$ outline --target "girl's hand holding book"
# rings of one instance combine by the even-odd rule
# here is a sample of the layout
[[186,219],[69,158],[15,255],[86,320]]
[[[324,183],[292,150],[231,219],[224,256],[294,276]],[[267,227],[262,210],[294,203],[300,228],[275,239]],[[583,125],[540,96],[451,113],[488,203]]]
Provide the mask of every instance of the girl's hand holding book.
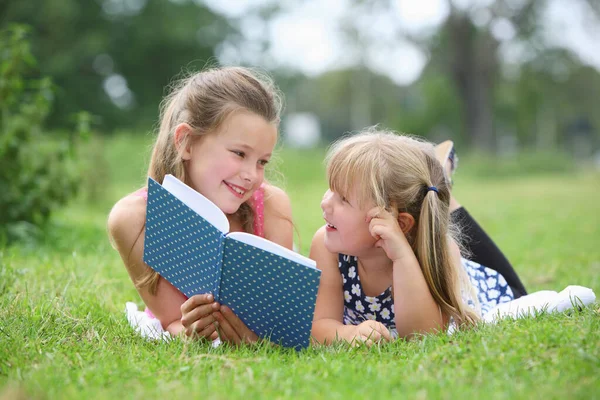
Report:
[[199,294],[191,297],[181,305],[181,321],[185,335],[188,337],[203,337],[212,340],[216,339],[218,336],[216,329],[214,312],[220,309],[220,305],[214,301],[214,296],[211,294]]
[[214,315],[217,321],[218,330],[221,341],[238,345],[242,343],[253,343],[258,340],[258,336],[242,322],[228,306],[221,306],[220,310],[214,313]]
[[214,301],[214,296],[211,294],[199,294],[191,297],[182,304],[181,309],[182,316],[181,321],[186,337],[201,337],[212,340],[219,338],[223,342],[228,342],[237,345],[244,343],[250,343],[258,341],[258,336],[245,325],[234,313],[229,307],[221,305]]

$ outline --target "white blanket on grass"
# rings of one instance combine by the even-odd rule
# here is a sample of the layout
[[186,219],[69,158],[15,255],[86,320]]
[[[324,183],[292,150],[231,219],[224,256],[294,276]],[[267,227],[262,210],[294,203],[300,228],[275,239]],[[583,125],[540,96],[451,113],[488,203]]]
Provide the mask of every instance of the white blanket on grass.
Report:
[[143,337],[146,338],[156,340],[168,340],[172,337],[169,332],[165,331],[157,318],[153,318],[143,311],[138,310],[138,306],[132,302],[127,302],[125,311],[127,319],[131,327]]
[[[483,316],[482,321],[489,323],[494,323],[503,318],[510,318],[514,319],[532,316],[542,313],[562,312],[573,308],[587,306],[593,303],[596,297],[592,289],[580,286],[571,285],[559,292],[545,290],[532,293],[514,300],[498,305]],[[162,328],[159,320],[150,316],[145,311],[140,311],[135,303],[127,302],[125,311],[129,325],[144,338],[155,340],[168,340],[173,337]],[[213,346],[218,346],[219,340],[213,341]]]
[[504,318],[510,318],[515,319],[530,316],[534,316],[540,313],[546,312],[550,313],[555,312],[562,312],[573,308],[587,306],[595,302],[596,297],[592,289],[580,286],[570,285],[560,292],[546,290],[535,292],[530,294],[508,302],[500,304],[485,314],[482,318],[484,322],[493,323]]

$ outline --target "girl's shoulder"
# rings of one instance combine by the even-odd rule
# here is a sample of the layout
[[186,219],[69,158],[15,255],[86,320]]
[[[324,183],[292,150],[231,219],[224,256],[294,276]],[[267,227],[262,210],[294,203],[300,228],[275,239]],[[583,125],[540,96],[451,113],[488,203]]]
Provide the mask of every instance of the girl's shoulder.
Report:
[[291,221],[292,215],[290,198],[284,190],[276,186],[264,183],[259,190],[263,190],[263,198],[265,221],[266,223],[270,218],[268,217],[277,217],[281,219],[287,219]]
[[264,183],[261,188],[264,194],[263,209],[264,233],[264,237],[289,249],[293,249],[293,226],[291,204],[289,197],[286,192],[282,189],[273,185]]
[[137,191],[126,196],[119,200],[112,208],[109,214],[107,223],[108,233],[114,246],[120,251],[123,248],[130,248],[137,239],[145,224],[146,214],[146,198]]
[[264,197],[265,205],[269,205],[271,207],[275,207],[281,203],[289,204],[290,202],[289,196],[287,194],[283,189],[274,185],[267,183],[263,183],[258,190],[262,191]]

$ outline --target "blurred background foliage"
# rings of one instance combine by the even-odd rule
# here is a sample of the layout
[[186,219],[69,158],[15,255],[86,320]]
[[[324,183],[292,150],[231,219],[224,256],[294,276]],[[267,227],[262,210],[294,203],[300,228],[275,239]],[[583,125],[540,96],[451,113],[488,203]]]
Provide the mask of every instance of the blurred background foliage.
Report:
[[32,56],[27,36],[29,29],[23,26],[14,25],[0,32],[0,112],[0,124],[2,131],[0,138],[0,229],[0,243],[29,238],[34,239],[50,217],[51,211],[67,203],[77,192],[83,176],[89,171],[84,158],[80,157],[78,139],[89,133],[89,116],[85,111],[73,114],[74,125],[69,133],[59,132],[48,136],[45,123],[54,101],[54,89],[50,78],[31,75],[31,69],[36,66],[36,59]]
[[[308,74],[288,63],[275,61],[272,50],[277,44],[266,28],[273,21],[308,1],[245,0],[250,6],[237,14],[226,11],[239,2],[207,0],[55,0],[42,2],[35,0],[6,0],[0,3],[0,28],[3,32],[0,86],[2,173],[2,185],[14,188],[2,192],[5,200],[9,191],[35,217],[12,211],[2,217],[31,221],[42,221],[52,207],[40,205],[34,213],[32,205],[42,197],[60,204],[80,190],[89,201],[103,197],[102,185],[109,179],[102,149],[105,139],[116,132],[140,138],[152,131],[157,122],[158,106],[169,83],[180,74],[210,66],[233,63],[261,67],[271,73],[285,95],[287,104],[282,132],[286,136],[286,118],[297,113],[312,114],[320,124],[321,147],[342,134],[374,124],[427,137],[433,142],[453,138],[464,156],[466,149],[486,160],[492,153],[515,162],[504,170],[518,172],[521,168],[549,170],[571,168],[574,162],[599,160],[600,132],[600,71],[567,46],[560,46],[547,39],[544,15],[553,2],[586,10],[579,23],[593,35],[600,32],[600,2],[592,0],[528,0],[440,0],[447,11],[440,23],[421,32],[410,31],[400,24],[389,27],[385,40],[371,21],[394,14],[400,0],[346,0],[343,15],[338,23],[341,51],[348,56],[346,61],[319,73]],[[373,66],[372,55],[384,60],[401,44],[409,43],[425,55],[425,63],[418,77],[407,83],[399,83]],[[31,182],[18,187],[30,176],[36,188],[52,187],[56,195],[39,192],[38,200],[28,199]],[[19,147],[19,154],[40,154],[29,164],[14,151]],[[495,166],[480,164],[482,176],[497,170]],[[77,142],[81,131],[88,133],[87,146]],[[318,39],[313,36],[297,40],[312,40],[316,49]],[[13,211],[16,201],[4,200]],[[518,161],[530,153],[537,153],[526,161]],[[10,42],[18,34],[19,45]],[[390,68],[403,69],[403,62]],[[507,56],[507,47],[517,55]]]
[[104,133],[119,128],[147,128],[156,119],[158,104],[169,81],[184,68],[199,69],[214,56],[214,49],[225,36],[235,32],[229,22],[204,6],[189,2],[175,2],[159,0],[145,1],[60,0],[41,2],[36,0],[16,1],[11,0],[0,3],[0,22],[3,26],[15,21],[33,26],[32,49],[39,62],[40,74],[50,77],[57,87],[57,100],[50,116],[50,124],[55,127],[64,126],[71,112],[82,109],[89,110],[95,117],[96,126]]
[[[39,73],[52,79],[56,87],[56,101],[49,116],[50,127],[66,127],[72,113],[82,109],[90,111],[97,132],[108,133],[123,129],[146,133],[156,121],[158,105],[168,83],[181,72],[219,64],[222,58],[267,68],[285,92],[288,104],[287,112],[310,112],[319,118],[324,138],[328,141],[344,132],[379,123],[394,129],[427,136],[435,140],[451,137],[463,145],[494,152],[514,141],[514,146],[552,149],[563,147],[584,152],[597,147],[600,118],[597,112],[600,75],[597,69],[583,62],[574,52],[550,42],[544,36],[543,14],[552,0],[502,0],[468,1],[446,0],[447,16],[438,26],[423,33],[409,33],[400,25],[393,27],[385,49],[408,42],[426,53],[426,63],[417,80],[402,86],[370,67],[369,56],[384,41],[358,16],[365,15],[375,16],[395,13],[394,5],[403,0],[348,0],[340,31],[346,51],[356,55],[351,62],[317,75],[306,75],[285,63],[271,63],[272,36],[256,35],[250,40],[244,33],[248,24],[258,26],[290,11],[297,2],[258,0],[241,15],[232,16],[224,11],[231,2],[191,0],[55,0],[48,2],[29,0],[9,0],[0,3],[0,26],[18,22],[32,26],[32,51],[39,60]],[[595,0],[572,0],[584,5],[588,14],[582,24],[597,33],[600,28],[600,4]],[[508,40],[521,55],[508,59],[502,51]],[[589,142],[590,146],[580,146],[576,141]]]

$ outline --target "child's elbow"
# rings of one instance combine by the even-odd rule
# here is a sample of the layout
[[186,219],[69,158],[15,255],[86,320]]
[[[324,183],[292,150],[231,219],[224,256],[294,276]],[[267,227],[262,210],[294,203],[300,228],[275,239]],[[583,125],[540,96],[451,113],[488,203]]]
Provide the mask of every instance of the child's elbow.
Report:
[[108,216],[107,223],[107,233],[111,244],[114,249],[118,250],[118,244],[120,237],[121,239],[124,224],[125,216],[121,206],[117,203],[111,210]]
[[131,242],[143,228],[145,223],[145,204],[143,198],[133,199],[126,197],[115,204],[109,214],[107,221],[107,232],[110,241],[113,248],[121,252],[124,247],[129,247],[124,244]]

